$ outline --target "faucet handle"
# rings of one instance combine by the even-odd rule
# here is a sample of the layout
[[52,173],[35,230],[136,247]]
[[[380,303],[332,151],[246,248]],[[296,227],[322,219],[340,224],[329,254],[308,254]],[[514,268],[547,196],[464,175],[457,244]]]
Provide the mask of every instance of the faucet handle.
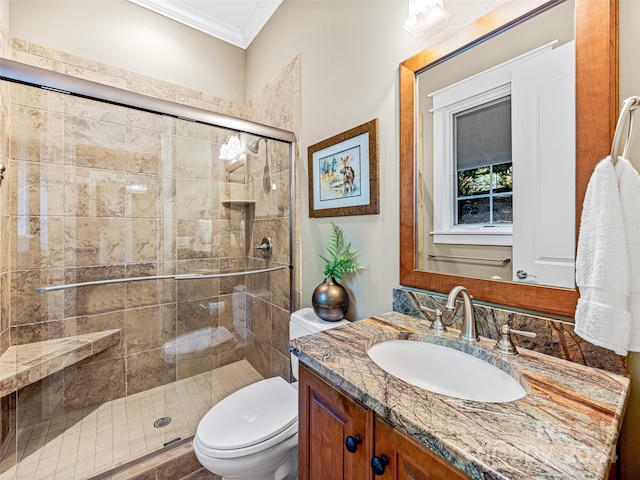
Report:
[[537,336],[534,332],[530,332],[512,329],[508,324],[503,324],[500,329],[501,337],[494,347],[497,352],[507,355],[514,355],[518,354],[517,348],[513,343],[511,339],[510,334],[516,334],[531,338],[535,338]]
[[420,310],[425,313],[434,313],[435,317],[430,326],[430,330],[436,333],[442,333],[447,332],[447,328],[442,321],[442,312],[439,308],[434,309],[424,306],[420,306]]

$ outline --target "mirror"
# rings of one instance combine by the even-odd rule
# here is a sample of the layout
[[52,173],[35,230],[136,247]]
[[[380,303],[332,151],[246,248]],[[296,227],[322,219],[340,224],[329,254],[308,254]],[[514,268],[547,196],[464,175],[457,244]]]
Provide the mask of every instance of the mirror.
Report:
[[[460,33],[404,61],[400,66],[400,249],[400,283],[406,286],[445,293],[458,284],[464,284],[478,300],[530,310],[571,317],[574,313],[577,296],[575,288],[562,288],[484,279],[470,276],[466,272],[446,273],[420,269],[419,259],[425,255],[425,247],[417,241],[426,233],[419,228],[416,200],[421,193],[417,187],[421,166],[418,161],[419,154],[417,130],[419,109],[417,100],[418,88],[418,76],[427,76],[430,69],[434,70],[448,61],[457,61],[466,52],[471,52],[487,40],[508,32],[513,28],[565,3],[557,0],[549,2],[510,2],[482,17]],[[608,153],[618,111],[617,70],[617,1],[595,2],[588,0],[575,0],[576,130],[575,203],[576,226],[578,224],[586,185],[596,163]]]
[[568,0],[484,42],[416,75],[417,165],[417,269],[433,272],[569,288],[574,288],[575,216],[575,99],[574,2]]

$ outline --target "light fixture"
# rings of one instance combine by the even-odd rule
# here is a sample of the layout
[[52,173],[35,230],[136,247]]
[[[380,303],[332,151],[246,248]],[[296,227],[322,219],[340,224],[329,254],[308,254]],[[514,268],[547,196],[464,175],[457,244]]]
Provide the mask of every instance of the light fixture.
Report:
[[234,134],[235,135],[229,135],[224,143],[220,146],[219,160],[233,160],[237,158],[243,151],[240,140],[239,136]]
[[409,0],[409,15],[404,25],[404,29],[416,37],[427,36],[435,33],[446,25],[451,15],[444,7],[443,0]]

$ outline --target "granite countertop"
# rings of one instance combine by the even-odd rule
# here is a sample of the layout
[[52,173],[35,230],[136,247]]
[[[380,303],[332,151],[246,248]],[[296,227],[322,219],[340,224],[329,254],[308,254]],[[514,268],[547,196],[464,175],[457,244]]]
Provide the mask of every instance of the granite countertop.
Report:
[[[605,479],[621,425],[630,383],[629,378],[520,348],[520,355],[510,356],[500,355],[492,351],[495,341],[484,338],[472,345],[457,339],[457,330],[444,334],[429,333],[429,322],[403,314],[392,312],[357,321],[342,327],[291,340],[290,348],[303,364],[448,461],[475,479]],[[366,351],[373,344],[390,339],[416,339],[447,345],[457,344],[459,349],[476,355],[506,371],[519,380],[528,392],[525,397],[509,403],[481,403],[440,395],[411,385],[385,372],[368,357]],[[446,368],[445,364],[433,368]]]

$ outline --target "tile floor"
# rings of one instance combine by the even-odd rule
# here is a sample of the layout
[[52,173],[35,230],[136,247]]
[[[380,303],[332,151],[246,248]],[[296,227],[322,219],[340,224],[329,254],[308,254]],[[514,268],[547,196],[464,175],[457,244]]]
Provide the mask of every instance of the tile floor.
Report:
[[[17,446],[13,436],[6,440],[0,453],[0,480],[77,480],[84,479],[163,447],[164,443],[180,437],[184,438],[194,434],[200,418],[215,404],[231,393],[263,377],[245,360],[230,365],[97,406],[54,417],[19,430]],[[173,420],[167,427],[157,428],[153,425],[156,418],[170,416]],[[20,462],[14,466],[16,457]]]

